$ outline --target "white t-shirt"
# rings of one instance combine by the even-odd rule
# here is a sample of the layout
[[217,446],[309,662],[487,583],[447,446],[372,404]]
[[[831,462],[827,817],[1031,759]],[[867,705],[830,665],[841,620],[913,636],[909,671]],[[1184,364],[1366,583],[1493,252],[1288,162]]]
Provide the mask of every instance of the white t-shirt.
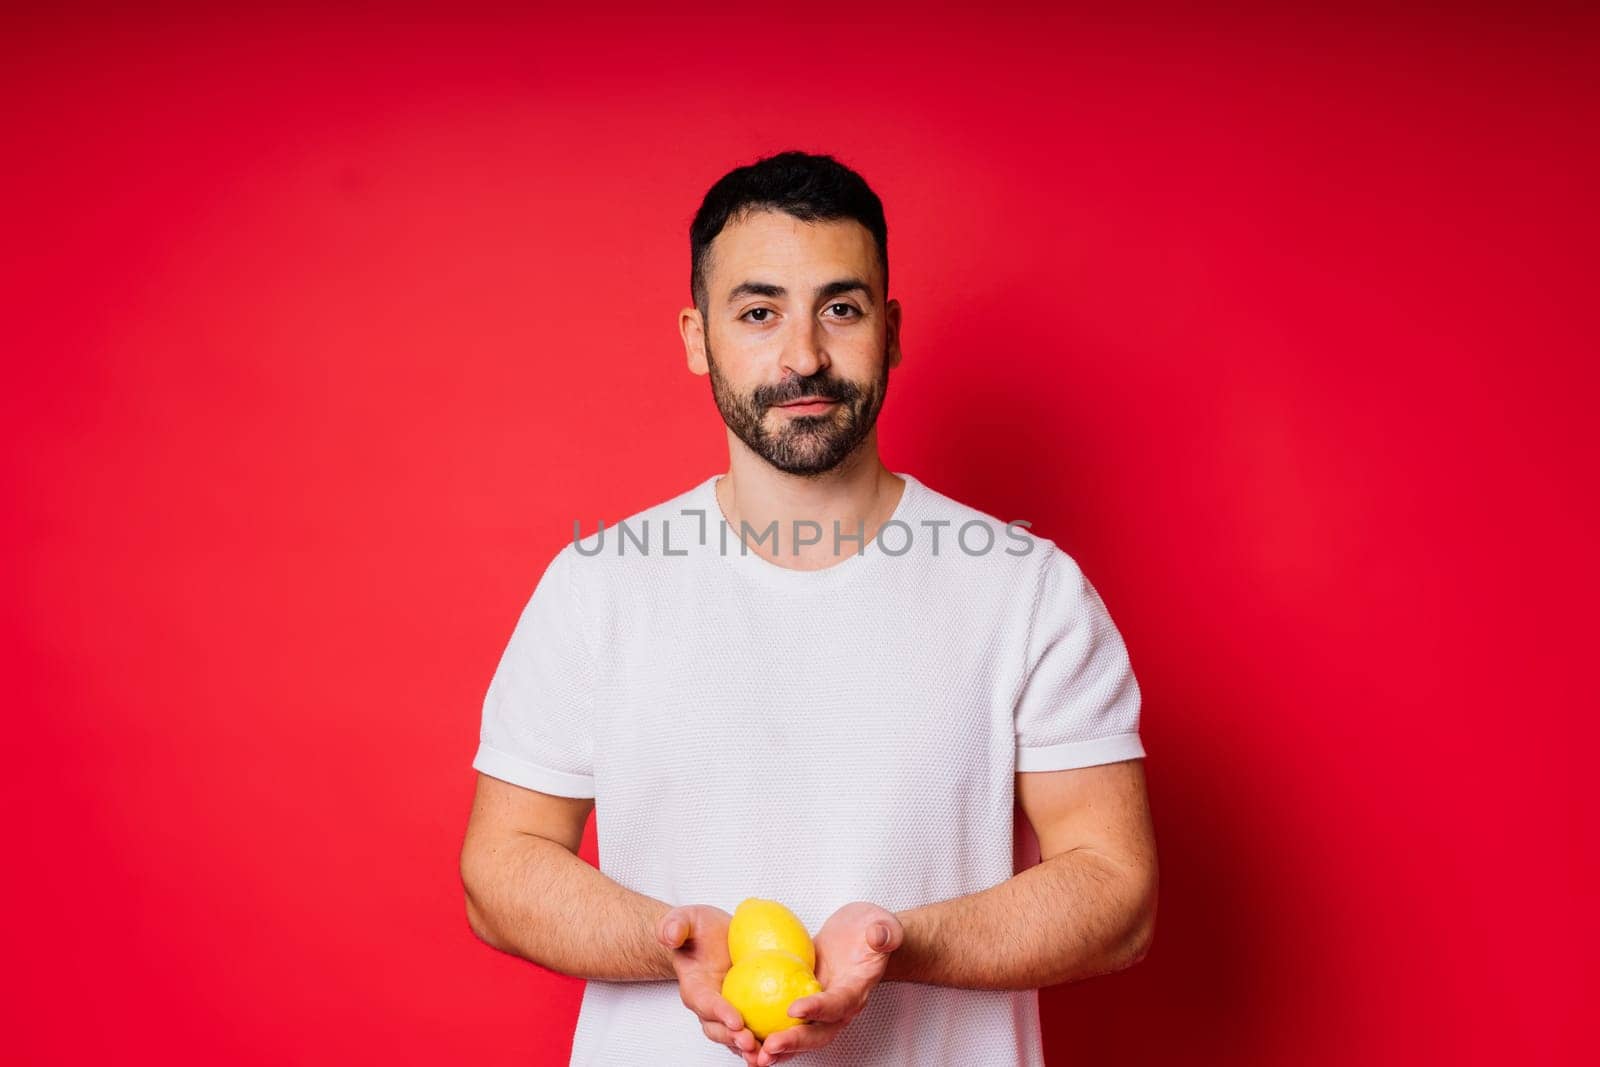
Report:
[[[895,912],[987,889],[1038,860],[1038,842],[1015,800],[1014,773],[1082,767],[1141,757],[1140,694],[1120,633],[1075,561],[1052,542],[969,507],[900,472],[906,489],[878,539],[842,542],[850,556],[817,571],[788,569],[741,548],[714,495],[715,476],[660,504],[562,547],[547,566],[513,631],[485,698],[476,770],[526,788],[594,800],[600,871],[625,887],[674,905],[700,902],[731,911],[747,896],[782,900],[813,933],[842,904],[865,899]],[[885,981],[830,1046],[795,1058],[813,1065],[1043,1064],[1036,991],[977,990]],[[729,1067],[738,1057],[707,1039],[671,981],[590,982],[581,1001],[571,1064]],[[789,554],[791,530],[778,527],[779,547]]]

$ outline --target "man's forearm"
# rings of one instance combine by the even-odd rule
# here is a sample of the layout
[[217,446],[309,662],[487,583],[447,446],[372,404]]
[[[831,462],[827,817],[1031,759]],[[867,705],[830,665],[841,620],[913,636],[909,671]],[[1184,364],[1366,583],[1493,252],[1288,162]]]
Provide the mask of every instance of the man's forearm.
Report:
[[890,955],[885,980],[979,989],[1022,989],[1042,987],[1116,971],[1142,959],[1153,927],[1155,907],[1155,876],[1137,876],[1092,851],[1080,850],[1059,854],[983,891],[897,913],[906,934],[902,945]]
[[622,886],[555,841],[521,833],[484,848],[484,854],[464,872],[470,921],[476,934],[491,946],[570,976],[607,981],[673,980],[676,976],[671,952],[653,936],[658,921],[672,906]]

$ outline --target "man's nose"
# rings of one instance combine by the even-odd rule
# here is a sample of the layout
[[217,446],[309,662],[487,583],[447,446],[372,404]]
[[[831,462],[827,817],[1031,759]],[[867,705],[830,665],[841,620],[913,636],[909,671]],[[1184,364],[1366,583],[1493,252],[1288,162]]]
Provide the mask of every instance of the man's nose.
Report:
[[792,331],[786,342],[782,356],[783,369],[803,378],[808,377],[831,364],[825,346],[825,337],[821,323],[813,322]]

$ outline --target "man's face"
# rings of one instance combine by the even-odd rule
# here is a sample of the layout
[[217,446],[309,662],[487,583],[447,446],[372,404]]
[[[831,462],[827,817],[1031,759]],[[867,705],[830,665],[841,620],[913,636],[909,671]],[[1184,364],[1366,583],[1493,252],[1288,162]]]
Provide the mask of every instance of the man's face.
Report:
[[[730,221],[713,242],[706,277],[707,305],[703,310],[704,370],[710,374],[715,402],[727,426],[756,454],[786,473],[812,475],[831,470],[845,460],[872,431],[885,397],[890,367],[898,363],[899,306],[885,301],[876,245],[869,231],[854,220],[803,222],[781,212],[763,211]],[[701,371],[691,344],[691,368]]]

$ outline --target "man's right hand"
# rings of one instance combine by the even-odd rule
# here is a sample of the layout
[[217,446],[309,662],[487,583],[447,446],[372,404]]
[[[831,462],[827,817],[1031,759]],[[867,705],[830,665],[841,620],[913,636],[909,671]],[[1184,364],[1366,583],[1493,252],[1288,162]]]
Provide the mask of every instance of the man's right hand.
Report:
[[731,916],[723,910],[705,905],[685,905],[672,908],[658,922],[656,934],[661,944],[671,950],[683,1003],[700,1019],[703,1031],[710,1040],[731,1049],[754,1067],[762,1044],[745,1025],[741,1013],[721,995],[722,983],[731,965],[728,949],[728,932]]

